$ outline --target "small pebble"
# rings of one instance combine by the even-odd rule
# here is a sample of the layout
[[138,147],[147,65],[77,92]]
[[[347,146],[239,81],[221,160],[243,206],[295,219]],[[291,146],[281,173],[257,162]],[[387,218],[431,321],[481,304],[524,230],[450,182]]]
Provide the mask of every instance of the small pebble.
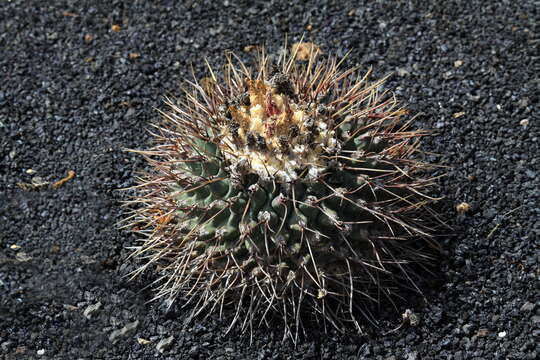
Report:
[[33,258],[27,254],[28,253],[22,252],[18,252],[15,257],[19,262],[26,262],[31,260]]
[[134,332],[137,328],[139,324],[139,323],[138,319],[137,321],[130,323],[129,323],[122,328],[114,331],[110,334],[109,339],[112,343],[116,343],[119,339],[119,338],[127,336]]
[[462,202],[456,206],[456,211],[460,214],[464,214],[470,211],[471,207],[471,205],[465,202]]
[[524,312],[529,312],[533,310],[535,306],[536,305],[530,302],[527,302],[519,309]]
[[151,341],[143,338],[137,338],[137,342],[142,345],[145,345],[151,343]]
[[100,302],[97,303],[92,305],[90,305],[84,310],[83,314],[87,319],[91,319],[93,314],[99,310],[103,304]]
[[170,336],[170,337],[162,339],[156,346],[157,351],[161,353],[163,353],[167,350],[172,346],[174,340],[174,336]]

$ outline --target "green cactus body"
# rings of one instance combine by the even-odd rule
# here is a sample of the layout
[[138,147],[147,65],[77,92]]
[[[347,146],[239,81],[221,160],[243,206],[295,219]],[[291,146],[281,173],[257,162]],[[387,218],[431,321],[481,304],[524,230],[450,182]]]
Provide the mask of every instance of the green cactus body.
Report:
[[[141,180],[142,193],[137,197],[143,205],[136,213],[135,228],[147,237],[135,253],[159,264],[165,281],[158,295],[174,298],[183,292],[198,301],[193,313],[222,304],[237,304],[237,315],[250,319],[278,314],[284,318],[287,332],[298,325],[299,308],[312,310],[341,330],[348,321],[360,329],[354,311],[376,291],[388,293],[385,281],[405,279],[407,275],[394,271],[406,262],[420,261],[418,248],[434,245],[430,239],[434,214],[425,207],[432,199],[423,193],[433,182],[418,176],[428,166],[415,160],[418,147],[414,139],[427,133],[407,130],[400,120],[407,111],[397,108],[394,97],[378,92],[383,81],[371,84],[357,75],[357,69],[340,71],[335,59],[317,60],[314,53],[307,63],[298,63],[291,57],[282,57],[272,73],[264,53],[254,72],[229,58],[221,79],[214,76],[202,85],[195,81],[183,102],[170,102],[171,112],[165,114],[158,145],[148,158],[156,170]],[[414,250],[406,250],[412,242]]]

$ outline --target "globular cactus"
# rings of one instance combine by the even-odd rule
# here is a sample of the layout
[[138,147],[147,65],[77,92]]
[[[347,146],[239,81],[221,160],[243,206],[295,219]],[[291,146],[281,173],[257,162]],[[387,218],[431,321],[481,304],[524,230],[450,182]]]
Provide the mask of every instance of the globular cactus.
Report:
[[229,54],[221,76],[209,68],[210,76],[202,81],[187,82],[182,99],[170,100],[155,134],[156,146],[148,151],[141,151],[153,169],[139,179],[136,196],[130,203],[137,204],[128,226],[145,237],[133,254],[145,262],[137,274],[153,263],[160,273],[158,297],[174,299],[179,295],[194,304],[192,315],[236,306],[234,321],[244,329],[266,323],[275,314],[283,319],[287,335],[294,335],[301,326],[301,314],[307,312],[341,330],[351,325],[361,331],[361,319],[357,319],[365,304],[392,295],[393,283],[413,280],[404,265],[424,262],[428,257],[424,249],[437,246],[431,237],[437,216],[428,206],[434,199],[428,193],[434,181],[424,175],[429,166],[419,160],[418,139],[428,132],[409,129],[410,121],[401,120],[407,115],[390,92],[381,90],[384,79],[373,84],[356,67],[342,72],[335,58],[320,59],[314,51],[306,62],[297,61],[294,53],[285,53],[273,62],[262,50],[253,70],[233,55]]

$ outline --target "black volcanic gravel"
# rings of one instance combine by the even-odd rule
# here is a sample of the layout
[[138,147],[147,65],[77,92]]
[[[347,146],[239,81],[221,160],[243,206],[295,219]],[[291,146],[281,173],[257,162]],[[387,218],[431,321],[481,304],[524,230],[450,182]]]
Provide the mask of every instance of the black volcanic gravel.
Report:
[[[537,1],[354,1],[265,1],[81,1],[5,0],[0,5],[0,355],[8,359],[376,359],[535,359],[540,354],[539,257],[540,228],[538,103],[539,99],[539,7]],[[150,138],[146,130],[165,94],[180,95],[179,83],[190,74],[192,63],[198,77],[204,76],[202,58],[219,65],[225,50],[233,50],[248,58],[244,46],[266,43],[274,53],[289,33],[289,41],[297,41],[305,31],[306,39],[320,45],[326,53],[343,54],[351,50],[347,65],[373,66],[375,79],[391,71],[396,73],[388,85],[409,108],[420,115],[417,126],[438,130],[439,136],[426,139],[424,149],[435,154],[429,159],[453,167],[439,183],[447,202],[443,215],[455,228],[455,236],[443,239],[445,250],[436,281],[424,288],[427,302],[414,297],[396,310],[381,311],[380,327],[359,338],[309,329],[296,348],[289,342],[281,343],[281,328],[254,330],[252,346],[247,335],[225,334],[231,313],[184,326],[185,314],[178,306],[167,312],[161,302],[147,303],[153,292],[144,289],[153,279],[152,274],[132,283],[122,278],[135,264],[122,265],[135,238],[114,226],[124,213],[119,204],[126,194],[116,190],[133,184],[134,173],[146,166],[140,158],[121,149],[147,147]],[[54,182],[66,176],[73,169],[77,176],[57,189],[26,191],[15,185],[37,177]],[[420,317],[420,324],[384,334],[400,326],[400,315],[407,307]],[[471,211],[459,216],[453,207],[462,201],[471,204]]]

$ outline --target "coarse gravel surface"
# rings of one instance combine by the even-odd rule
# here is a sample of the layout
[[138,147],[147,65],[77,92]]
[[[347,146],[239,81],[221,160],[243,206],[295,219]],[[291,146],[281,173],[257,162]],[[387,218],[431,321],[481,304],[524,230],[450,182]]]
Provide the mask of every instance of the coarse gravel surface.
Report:
[[[84,1],[2,0],[0,4],[0,355],[4,359],[237,359],[535,359],[540,355],[539,256],[540,231],[538,102],[539,98],[539,1],[198,1]],[[117,190],[132,185],[136,172],[146,167],[142,159],[123,148],[145,149],[149,143],[148,125],[158,117],[155,108],[163,108],[163,95],[181,95],[180,84],[194,70],[197,77],[205,76],[203,58],[218,66],[226,50],[232,50],[249,59],[245,46],[266,44],[276,53],[288,33],[289,42],[298,41],[304,32],[306,40],[320,45],[327,55],[351,52],[345,64],[373,67],[374,79],[395,72],[387,86],[415,113],[421,113],[416,126],[435,129],[440,135],[424,139],[430,160],[452,167],[441,181],[440,194],[446,198],[443,215],[455,229],[455,235],[441,238],[445,251],[435,277],[424,286],[425,300],[413,295],[397,309],[381,310],[379,326],[358,337],[309,328],[297,346],[281,340],[281,327],[254,330],[251,346],[249,334],[225,333],[232,314],[213,316],[184,327],[185,311],[175,305],[168,312],[161,302],[150,303],[152,273],[130,283],[123,276],[137,265],[125,260],[136,238],[114,225],[125,214],[119,203],[127,194]],[[57,182],[73,170],[76,176],[56,188],[42,186],[40,191],[23,189],[17,183]],[[418,326],[401,326],[401,313],[407,308],[420,317]],[[465,201],[472,209],[460,216],[453,207]]]

